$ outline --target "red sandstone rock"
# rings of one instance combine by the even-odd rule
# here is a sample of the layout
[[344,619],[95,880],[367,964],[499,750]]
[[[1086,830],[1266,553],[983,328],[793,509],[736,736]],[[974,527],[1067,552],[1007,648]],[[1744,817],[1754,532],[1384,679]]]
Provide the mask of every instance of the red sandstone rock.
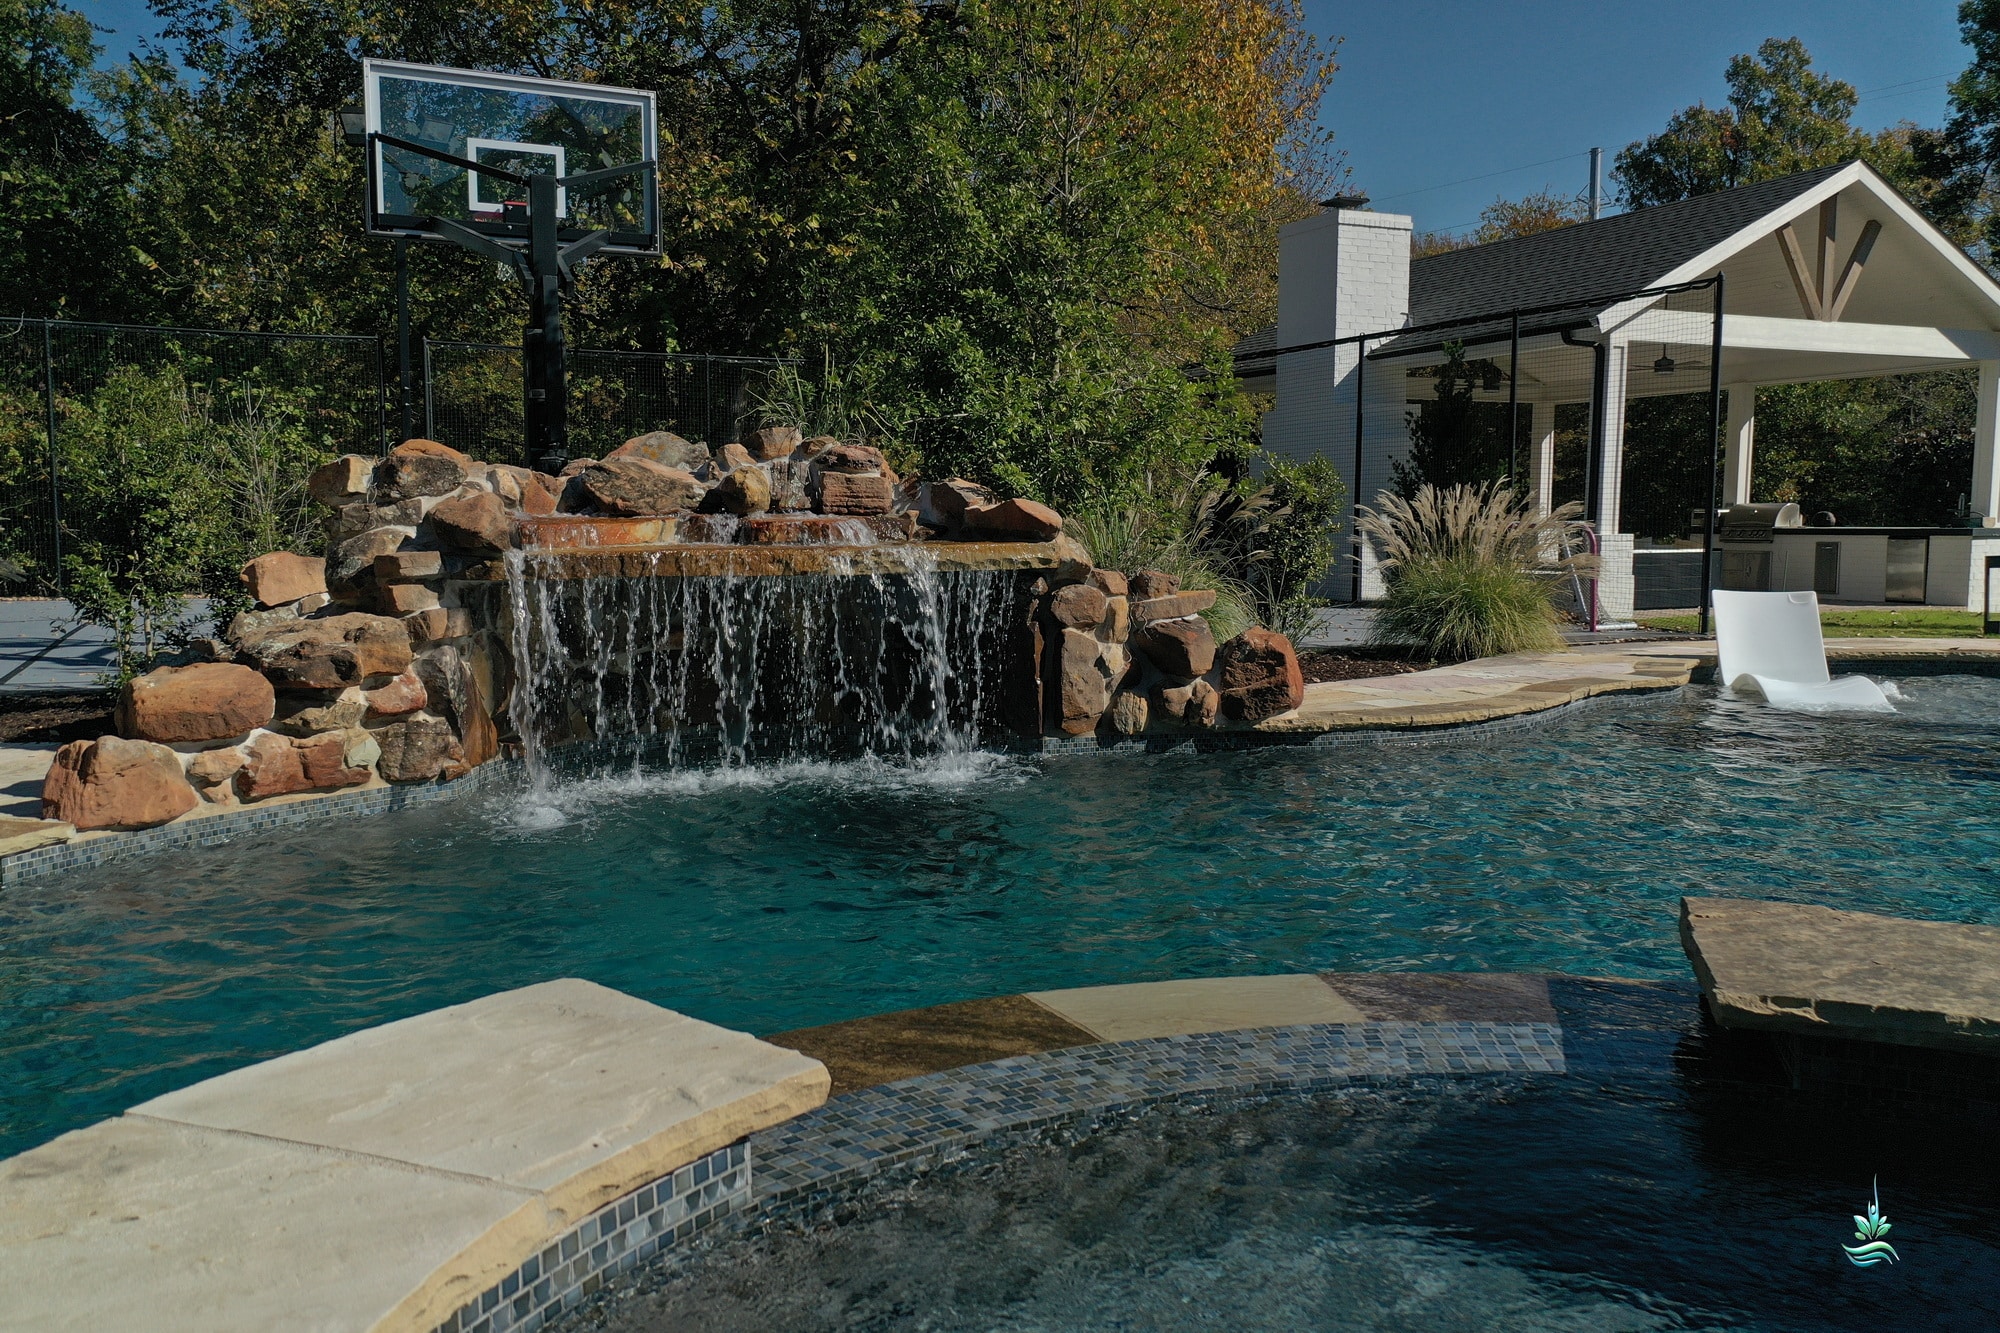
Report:
[[689,472],[636,457],[611,457],[582,471],[572,483],[593,506],[616,516],[644,516],[669,514],[694,508],[704,495],[704,488]]
[[1017,498],[992,505],[966,508],[963,521],[967,534],[1004,540],[1049,541],[1062,534],[1063,528],[1062,517],[1049,507],[1030,500]]
[[382,586],[379,591],[379,609],[387,613],[402,616],[440,607],[440,596],[433,588],[421,583],[395,583]]
[[168,822],[194,809],[200,799],[184,777],[179,756],[167,747],[142,740],[104,737],[94,741],[73,741],[59,748],[43,785],[43,818],[68,822],[80,830],[145,828]]
[[406,671],[385,685],[364,693],[368,716],[373,717],[397,716],[422,710],[428,703],[428,695],[423,683],[413,671]]
[[1049,611],[1057,623],[1066,627],[1094,630],[1104,619],[1109,602],[1103,592],[1092,584],[1080,583],[1058,589],[1049,599]]
[[885,475],[890,471],[880,450],[870,446],[835,442],[814,455],[813,460],[818,467],[827,472],[857,475]]
[[713,451],[711,460],[719,471],[726,474],[741,468],[753,465],[755,460],[749,451],[741,444],[732,442],[718,447]]
[[1061,638],[1056,647],[1058,672],[1056,699],[1058,729],[1068,735],[1085,735],[1095,730],[1110,701],[1109,681],[1101,646],[1088,631],[1066,628],[1061,631]]
[[383,554],[374,557],[372,568],[378,583],[411,581],[440,577],[443,572],[443,554],[438,551],[410,550]]
[[1109,597],[1126,597],[1129,592],[1129,581],[1123,573],[1102,569],[1094,569],[1091,575],[1091,582]]
[[473,460],[466,454],[438,441],[420,437],[414,437],[399,444],[391,452],[391,456],[428,456],[446,459],[468,469],[473,466]]
[[752,458],[761,461],[770,461],[789,457],[801,442],[801,430],[795,426],[768,426],[751,433],[744,442]]
[[270,682],[256,670],[234,664],[208,663],[177,668],[163,667],[135,678],[123,689],[119,710],[119,728],[128,737],[158,742],[185,743],[221,740],[242,735],[273,720],[276,695]]
[[691,473],[709,459],[709,450],[670,431],[655,431],[626,441],[608,454],[606,458],[638,458]]
[[884,476],[830,472],[825,472],[819,479],[820,494],[819,507],[822,513],[838,515],[878,515],[891,513],[894,502],[894,483]]
[[1304,683],[1296,652],[1288,638],[1262,627],[1253,627],[1222,645],[1218,651],[1220,706],[1222,713],[1235,721],[1254,722],[1297,708],[1302,704]]
[[237,646],[277,685],[288,688],[332,690],[366,683],[369,678],[396,675],[409,666],[412,658],[408,628],[398,619],[360,613],[348,614],[281,625],[247,638]]
[[267,608],[294,602],[311,595],[327,592],[325,559],[281,551],[261,555],[244,564],[239,571],[240,581],[259,606]]
[[347,735],[336,732],[294,742],[307,789],[320,790],[365,784],[373,774],[365,767],[349,767],[346,761]]
[[1218,595],[1212,590],[1202,589],[1176,593],[1130,602],[1129,613],[1134,624],[1143,624],[1156,620],[1176,619],[1205,612],[1215,605]]
[[418,612],[404,619],[416,641],[432,642],[463,637],[473,632],[470,612],[460,608],[434,608]]
[[727,474],[709,493],[704,502],[705,508],[747,517],[770,509],[772,494],[770,478],[762,467],[754,463],[746,463]]
[[1130,644],[1166,676],[1183,679],[1201,676],[1207,673],[1213,665],[1216,649],[1214,638],[1206,622],[1197,617],[1157,621],[1136,628]]
[[1156,570],[1144,570],[1132,576],[1129,581],[1128,595],[1136,602],[1174,595],[1180,591],[1179,578]]
[[426,781],[438,777],[447,767],[464,762],[465,755],[449,723],[440,718],[417,717],[376,729],[373,734],[380,748],[378,770],[384,779],[394,782]]
[[394,500],[450,494],[467,480],[467,467],[457,459],[464,457],[439,445],[444,452],[407,451],[404,446],[378,462],[374,474],[375,487]]
[[495,493],[482,491],[441,501],[427,517],[440,543],[450,548],[471,551],[505,551],[513,545],[513,525],[503,500]]
[[320,503],[337,507],[366,499],[375,460],[349,453],[315,470],[307,479],[307,491],[310,498]]
[[955,527],[961,524],[968,509],[993,505],[998,502],[998,496],[982,485],[963,478],[952,478],[941,482],[928,483],[925,495],[929,510],[944,526]]

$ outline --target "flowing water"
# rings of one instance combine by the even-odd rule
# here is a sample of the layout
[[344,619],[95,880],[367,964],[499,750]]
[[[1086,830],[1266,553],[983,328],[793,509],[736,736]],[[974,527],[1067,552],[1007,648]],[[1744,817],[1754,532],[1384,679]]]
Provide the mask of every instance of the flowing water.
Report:
[[[749,764],[863,756],[902,760],[969,752],[991,732],[999,699],[1001,647],[997,640],[1019,576],[995,572],[940,572],[922,548],[910,548],[907,574],[856,574],[839,566],[824,574],[774,576],[542,578],[535,553],[512,552],[507,561],[515,674],[511,712],[525,746],[532,788],[552,792],[559,768],[570,779],[636,771],[649,760],[673,770],[704,762],[737,769]],[[564,741],[591,741],[561,759],[557,747]]]

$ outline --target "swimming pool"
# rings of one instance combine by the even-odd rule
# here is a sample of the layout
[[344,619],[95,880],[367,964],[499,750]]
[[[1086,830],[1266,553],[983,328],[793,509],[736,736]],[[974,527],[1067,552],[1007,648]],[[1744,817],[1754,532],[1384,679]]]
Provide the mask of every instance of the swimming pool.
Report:
[[1778,714],[1692,689],[1659,701],[1611,703],[1534,725],[1431,743],[1132,757],[966,755],[910,769],[872,763],[802,765],[610,779],[560,788],[550,800],[488,790],[357,824],[326,823],[193,853],[138,859],[9,887],[0,904],[0,1152],[15,1152],[172,1088],[379,1022],[554,976],[581,976],[709,1020],[762,1033],[978,995],[1109,982],[1302,970],[1477,969],[1648,977],[1685,976],[1673,921],[1682,893],[1790,898],[1911,916],[2000,923],[2000,808],[1994,801],[2000,683],[1966,676],[1912,677],[1896,716]]

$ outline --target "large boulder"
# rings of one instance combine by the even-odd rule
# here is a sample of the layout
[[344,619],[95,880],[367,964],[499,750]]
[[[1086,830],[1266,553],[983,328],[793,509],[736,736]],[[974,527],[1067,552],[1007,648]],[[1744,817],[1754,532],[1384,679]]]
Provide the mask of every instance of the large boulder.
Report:
[[1157,620],[1177,619],[1200,614],[1213,608],[1217,600],[1217,592],[1207,589],[1197,589],[1130,602],[1129,608],[1130,619],[1138,625]]
[[704,503],[704,508],[745,517],[766,512],[772,505],[772,487],[770,477],[763,467],[751,463],[737,468],[725,475],[709,493]]
[[377,766],[382,778],[394,782],[428,781],[463,763],[464,753],[449,723],[440,718],[420,716],[378,728],[371,732],[380,749]]
[[465,453],[435,440],[419,437],[413,437],[402,442],[391,451],[391,457],[426,456],[443,458],[454,462],[464,468],[471,469],[474,465],[473,460]]
[[373,564],[377,556],[401,550],[415,538],[415,527],[376,527],[337,544],[327,565],[327,581],[331,591],[351,595],[373,586]]
[[395,676],[411,664],[412,654],[408,628],[396,618],[360,613],[352,613],[278,626],[237,645],[275,684],[285,688],[336,690],[369,683],[370,678]]
[[991,539],[1023,541],[1050,541],[1063,533],[1062,517],[1049,507],[1031,500],[1017,498],[992,505],[969,507],[963,513],[963,524],[966,535]]
[[823,471],[859,475],[889,475],[891,470],[879,449],[866,445],[834,443],[819,451],[812,460]]
[[1165,676],[1182,679],[1203,676],[1213,667],[1216,650],[1214,637],[1206,622],[1197,616],[1181,619],[1154,621],[1136,629],[1130,641],[1132,647],[1149,661]]
[[1064,627],[1095,630],[1105,618],[1108,607],[1108,599],[1100,589],[1090,583],[1079,583],[1060,588],[1053,593],[1048,602],[1050,612],[1055,621]]
[[608,458],[581,471],[572,483],[588,504],[608,514],[629,517],[664,515],[692,509],[700,502],[705,490],[690,472],[633,456]]
[[349,454],[340,457],[314,471],[307,479],[307,492],[310,498],[322,504],[337,507],[365,500],[368,492],[375,461],[360,455]]
[[691,473],[709,460],[709,449],[669,431],[655,431],[628,440],[607,454],[607,459],[636,458]]
[[887,476],[830,471],[819,476],[819,511],[827,514],[860,516],[887,514],[894,509],[894,484]]
[[731,442],[718,447],[713,451],[712,460],[717,472],[726,474],[741,468],[752,466],[756,460],[743,444]]
[[428,694],[425,686],[415,671],[406,671],[381,687],[365,692],[364,696],[367,715],[375,718],[404,715],[423,709],[428,704]]
[[368,705],[363,691],[358,687],[350,687],[329,698],[324,692],[289,693],[279,697],[276,716],[270,725],[270,730],[299,738],[358,727],[368,712]]
[[406,452],[408,443],[377,463],[374,474],[375,488],[394,501],[418,497],[446,495],[459,488],[467,479],[467,467],[454,458],[431,452]]
[[752,458],[765,462],[788,457],[797,449],[801,442],[801,430],[795,426],[767,426],[751,433],[744,442]]
[[941,482],[926,483],[922,497],[921,512],[926,522],[932,526],[954,528],[961,524],[968,509],[998,504],[999,497],[988,488],[963,478],[952,478]]
[[76,740],[58,748],[43,787],[43,817],[72,824],[77,830],[145,828],[169,822],[195,808],[199,799],[183,774],[180,757],[166,746],[138,739],[104,737],[94,741]]
[[257,556],[240,567],[239,576],[241,583],[261,609],[293,603],[314,595],[327,593],[326,563],[323,558],[303,556],[286,550]]
[[208,663],[181,667],[162,667],[135,678],[122,691],[119,709],[119,728],[127,737],[165,743],[194,743],[222,740],[240,736],[273,720],[276,695],[270,682],[258,672],[242,665]]
[[300,791],[323,790],[365,784],[372,775],[366,767],[350,767],[346,761],[348,742],[346,733],[336,732],[299,740],[267,733],[254,738],[246,748],[245,761],[237,776],[237,789],[244,800],[256,800]]
[[1119,689],[1113,698],[1108,713],[1108,720],[1113,730],[1121,735],[1134,736],[1143,734],[1147,729],[1150,711],[1148,697],[1144,692],[1133,689]]
[[494,552],[508,550],[513,544],[513,526],[504,500],[498,495],[487,490],[445,499],[432,509],[428,517],[439,543],[448,548],[477,552]]
[[1055,696],[1056,726],[1063,734],[1075,736],[1093,733],[1111,701],[1111,674],[1100,643],[1088,631],[1065,628],[1055,646],[1057,673]]
[[1252,627],[1221,646],[1218,651],[1220,706],[1223,715],[1237,721],[1254,722],[1298,708],[1303,702],[1304,681],[1296,653],[1289,639],[1263,627]]
[[1174,595],[1180,591],[1180,583],[1177,577],[1158,570],[1142,570],[1129,579],[1129,595],[1135,603]]

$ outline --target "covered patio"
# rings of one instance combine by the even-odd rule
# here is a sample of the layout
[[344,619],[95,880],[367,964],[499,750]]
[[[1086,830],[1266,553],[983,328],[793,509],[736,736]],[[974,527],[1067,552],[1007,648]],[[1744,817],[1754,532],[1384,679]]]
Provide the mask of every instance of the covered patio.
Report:
[[[1718,543],[1712,580],[1716,585],[1818,590],[1826,601],[1875,602],[1891,599],[1976,609],[1984,605],[1984,558],[2000,554],[2000,287],[1866,164],[1854,163],[1411,262],[1398,274],[1394,251],[1408,244],[1408,219],[1341,207],[1287,228],[1282,243],[1279,322],[1268,351],[1240,358],[1248,382],[1266,374],[1278,401],[1266,420],[1266,443],[1293,456],[1322,452],[1339,464],[1358,503],[1366,504],[1412,466],[1413,432],[1425,432],[1443,373],[1458,399],[1484,405],[1484,438],[1539,510],[1580,499],[1604,547],[1603,609],[1612,620],[1628,620],[1641,598],[1634,568],[1686,585],[1688,606],[1697,599],[1709,486],[1722,506],[1775,499],[1755,492],[1757,390],[1769,386],[1977,367],[1978,405],[1963,507],[1950,526],[1782,528],[1749,543]],[[1639,404],[1670,397],[1707,445],[1711,408],[1720,434],[1712,466],[1705,448],[1683,450],[1670,463],[1627,448]],[[1381,591],[1366,549],[1349,577],[1364,599]],[[1559,468],[1559,444],[1566,436],[1583,454]]]

